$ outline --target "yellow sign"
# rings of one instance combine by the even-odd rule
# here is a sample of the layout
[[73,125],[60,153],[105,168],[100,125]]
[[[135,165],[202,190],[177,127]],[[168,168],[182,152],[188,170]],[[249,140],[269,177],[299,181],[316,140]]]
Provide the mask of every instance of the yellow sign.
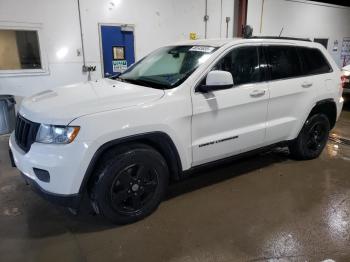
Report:
[[191,32],[189,36],[190,36],[190,40],[196,40],[197,38],[197,34],[193,32]]

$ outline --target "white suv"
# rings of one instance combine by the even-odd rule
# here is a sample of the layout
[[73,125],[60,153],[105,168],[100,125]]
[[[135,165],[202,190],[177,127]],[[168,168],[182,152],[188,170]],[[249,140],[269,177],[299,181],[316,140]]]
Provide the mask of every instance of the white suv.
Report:
[[219,160],[273,145],[288,145],[292,156],[299,159],[311,159],[319,156],[326,144],[329,132],[333,128],[342,108],[342,95],[341,72],[326,50],[320,44],[288,38],[251,38],[224,40],[197,40],[160,48],[144,58],[113,79],[107,79],[61,87],[43,92],[24,100],[18,114],[16,129],[10,139],[11,156],[26,180],[43,196],[58,204],[77,208],[86,192],[96,212],[119,224],[134,222],[146,216],[155,210],[164,196],[169,181],[181,179],[188,170]]

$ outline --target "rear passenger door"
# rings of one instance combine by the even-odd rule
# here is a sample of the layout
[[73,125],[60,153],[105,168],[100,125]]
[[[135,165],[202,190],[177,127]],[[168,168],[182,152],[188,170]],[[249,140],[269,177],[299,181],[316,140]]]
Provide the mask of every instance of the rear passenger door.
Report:
[[317,59],[317,52],[321,52],[317,49],[300,47],[289,45],[270,45],[266,47],[268,59],[268,64],[270,75],[269,89],[270,91],[270,99],[268,109],[266,137],[266,141],[270,144],[295,138],[303,124],[307,116],[317,99],[318,89],[324,87],[326,80],[319,76],[319,72],[330,71],[329,65],[318,56],[318,61],[315,63],[321,63],[317,66],[314,62],[314,59]]
[[323,96],[329,97],[329,95],[325,95],[330,92],[330,96],[333,96],[334,88],[337,84],[334,78],[333,72],[332,68],[323,54],[320,50],[316,48],[298,47],[297,49],[301,60],[303,75],[306,77],[308,77],[315,87],[315,91],[314,96],[318,101],[324,98]]

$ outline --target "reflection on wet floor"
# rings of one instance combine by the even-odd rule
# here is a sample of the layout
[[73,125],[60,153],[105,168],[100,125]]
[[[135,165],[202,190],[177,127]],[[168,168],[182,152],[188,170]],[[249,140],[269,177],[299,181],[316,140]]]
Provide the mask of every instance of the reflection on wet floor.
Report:
[[335,133],[331,133],[329,137],[329,140],[335,143],[339,144],[346,145],[350,146],[350,138],[348,138],[342,137],[338,135]]
[[333,137],[335,136],[333,134],[330,138],[328,143],[326,147],[326,153],[327,151],[329,157],[332,158],[337,157],[341,158],[346,161],[349,161],[350,159],[350,142],[349,140],[337,137]]

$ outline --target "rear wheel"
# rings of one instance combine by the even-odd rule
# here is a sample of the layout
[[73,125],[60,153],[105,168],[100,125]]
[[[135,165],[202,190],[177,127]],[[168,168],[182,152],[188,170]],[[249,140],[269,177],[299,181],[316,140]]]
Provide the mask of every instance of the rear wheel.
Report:
[[316,114],[309,117],[299,134],[297,138],[290,143],[289,148],[292,157],[297,158],[295,159],[305,160],[317,158],[322,152],[327,142],[329,134],[330,128],[330,124],[328,119],[325,115],[321,114]]
[[114,223],[119,224],[125,224],[134,222],[143,218],[150,214],[157,208],[163,197],[167,186],[169,177],[167,165],[163,157],[155,150],[151,147],[141,144],[137,144],[130,146],[124,146],[108,153],[104,156],[96,172],[94,180],[91,189],[90,195],[93,206],[96,211],[101,214]]

